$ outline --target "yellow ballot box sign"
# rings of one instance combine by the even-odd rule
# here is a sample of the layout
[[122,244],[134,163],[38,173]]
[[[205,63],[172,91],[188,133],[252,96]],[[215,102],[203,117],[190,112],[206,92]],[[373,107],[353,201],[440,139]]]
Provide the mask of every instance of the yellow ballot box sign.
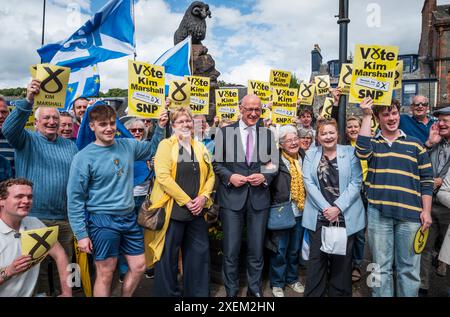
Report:
[[272,91],[269,82],[266,82],[254,80],[248,80],[248,94],[254,94],[259,97],[261,101],[262,109],[261,118],[265,119],[270,117],[270,110],[268,106],[270,101],[271,101],[272,95]]
[[163,66],[153,65],[143,62],[129,60],[128,67],[128,97],[129,115],[145,118],[158,118],[162,109],[164,109],[165,103],[165,75]]
[[206,77],[194,76],[185,76],[189,79],[191,89],[190,94],[190,106],[191,110],[194,115],[209,115],[210,87],[210,78]]
[[322,110],[320,115],[324,118],[328,118],[327,119],[331,118],[332,111],[334,102],[334,99],[329,97],[326,97],[324,103]]
[[375,134],[377,130],[379,125],[378,121],[375,116],[376,115],[372,114],[371,125],[371,129],[372,135],[376,135]]
[[272,123],[282,125],[295,123],[296,112],[297,108],[296,104],[298,96],[297,97],[298,93],[297,89],[292,88],[274,87],[272,93],[273,98],[272,115]]
[[394,46],[360,45],[356,45],[355,52],[352,75],[352,81],[350,89],[350,94],[349,103],[360,103],[366,97],[371,97],[374,101],[374,105],[390,105],[394,86],[395,70],[397,63],[398,51],[398,47]]
[[425,248],[429,233],[429,229],[428,229],[423,232],[422,232],[421,228],[419,228],[415,235],[413,244],[414,252],[417,254],[421,254],[424,249]]
[[169,83],[169,91],[168,95],[171,101],[170,108],[187,107],[191,106],[190,105],[190,94],[191,90],[190,83],[186,78],[182,80],[171,80]]
[[270,86],[275,87],[289,87],[292,75],[293,74],[289,71],[279,70],[270,70]]
[[338,87],[342,88],[342,94],[347,95],[349,94],[351,84],[352,76],[352,71],[353,67],[352,64],[348,63],[343,63],[341,68],[339,80],[338,85]]
[[316,93],[318,96],[325,95],[329,93],[330,83],[330,79],[329,75],[322,75],[320,76],[315,76]]
[[[36,64],[29,66],[29,71],[32,78],[34,79],[36,78],[37,66],[39,64]],[[42,65],[46,65],[48,64],[44,64]]]
[[53,226],[51,227],[46,227],[38,229],[30,230],[25,231],[21,232],[21,245],[22,255],[30,255],[32,258],[32,265],[34,265],[41,262],[46,256],[55,243],[58,241],[58,226]]
[[288,124],[294,124],[295,122],[296,112],[297,108],[295,107],[287,107],[273,106],[272,111],[272,123],[275,124],[285,125]]
[[220,121],[226,119],[234,121],[238,121],[238,115],[239,111],[238,106],[239,101],[238,98],[238,89],[218,89],[215,91],[216,97],[216,114],[219,118]]
[[311,106],[313,102],[316,88],[315,84],[311,83],[301,83],[299,88],[299,92],[298,97],[300,100],[300,105],[304,105]]
[[70,68],[52,65],[50,64],[38,64],[37,66],[35,78],[41,82],[40,87],[40,92],[34,97],[34,107],[47,107],[64,108],[67,88],[70,74]]
[[394,90],[401,89],[402,87],[403,68],[403,60],[398,60],[397,63],[395,71],[394,84]]

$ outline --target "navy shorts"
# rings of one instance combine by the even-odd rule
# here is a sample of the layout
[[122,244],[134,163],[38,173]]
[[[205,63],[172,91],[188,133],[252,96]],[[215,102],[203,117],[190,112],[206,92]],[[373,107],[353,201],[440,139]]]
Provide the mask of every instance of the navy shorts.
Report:
[[94,260],[100,261],[111,257],[116,258],[121,254],[134,256],[144,254],[144,237],[142,228],[137,223],[137,216],[133,211],[125,215],[95,214],[91,214],[88,222],[89,236],[93,245],[93,250]]

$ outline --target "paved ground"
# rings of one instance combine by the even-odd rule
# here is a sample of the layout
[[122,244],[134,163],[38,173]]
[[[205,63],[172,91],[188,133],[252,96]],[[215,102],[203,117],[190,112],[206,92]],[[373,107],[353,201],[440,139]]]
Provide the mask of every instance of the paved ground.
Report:
[[[353,284],[353,297],[370,297],[370,290],[366,282],[370,273],[366,271],[367,266],[370,262],[370,255],[366,248],[365,260],[362,266],[362,276],[361,281]],[[447,297],[446,284],[446,277],[441,277],[433,273],[430,288],[429,297]],[[138,287],[135,293],[135,297],[148,297],[152,295],[153,279],[149,279],[144,277]],[[223,285],[218,283],[215,277],[216,282],[212,281],[211,286],[211,296],[216,297],[223,297],[226,295],[225,290]],[[264,275],[263,294],[267,297],[271,297],[272,295],[267,276],[267,271]],[[114,284],[113,296],[119,296],[121,285],[116,277]],[[302,295],[296,293],[289,289],[285,289],[285,296],[290,297],[301,297]],[[241,288],[238,296],[245,296],[246,292],[245,282],[242,277],[241,284]],[[299,270],[299,275],[302,282],[304,282],[305,270],[303,266]]]

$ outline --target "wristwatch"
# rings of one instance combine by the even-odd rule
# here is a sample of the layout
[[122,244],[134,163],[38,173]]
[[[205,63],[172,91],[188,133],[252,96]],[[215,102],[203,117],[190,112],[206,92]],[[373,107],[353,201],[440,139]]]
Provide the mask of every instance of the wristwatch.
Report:
[[10,279],[10,275],[9,277],[6,270],[6,268],[1,268],[0,271],[0,277],[4,282]]

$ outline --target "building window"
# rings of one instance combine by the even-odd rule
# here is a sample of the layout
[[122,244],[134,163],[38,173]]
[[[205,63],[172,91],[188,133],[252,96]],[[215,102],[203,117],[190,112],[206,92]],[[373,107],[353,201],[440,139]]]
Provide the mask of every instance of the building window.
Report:
[[403,84],[402,95],[402,105],[407,106],[405,105],[410,105],[411,101],[411,98],[416,95],[417,95],[418,88],[418,84],[416,83],[405,83]]

